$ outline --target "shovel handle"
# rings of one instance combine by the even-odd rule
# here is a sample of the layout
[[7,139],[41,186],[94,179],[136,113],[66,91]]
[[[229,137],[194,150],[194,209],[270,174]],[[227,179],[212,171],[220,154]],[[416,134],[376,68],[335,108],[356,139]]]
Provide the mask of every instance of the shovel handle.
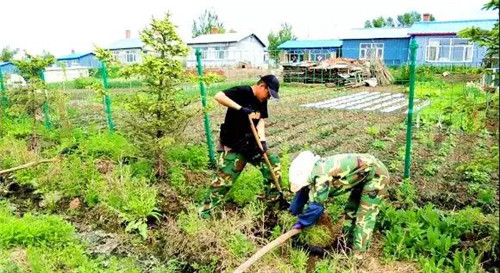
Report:
[[263,155],[265,161],[268,166],[276,188],[281,192],[281,187],[277,177],[275,173],[267,155],[267,153],[265,153],[259,138],[257,131],[253,122],[253,121],[249,114],[248,117],[250,124],[252,132],[259,148],[264,152]]
[[301,229],[293,229],[289,231],[288,231],[259,250],[245,262],[238,267],[233,273],[242,273],[246,271],[250,266],[256,262],[263,256],[274,248],[280,245],[285,242],[292,237],[301,232]]

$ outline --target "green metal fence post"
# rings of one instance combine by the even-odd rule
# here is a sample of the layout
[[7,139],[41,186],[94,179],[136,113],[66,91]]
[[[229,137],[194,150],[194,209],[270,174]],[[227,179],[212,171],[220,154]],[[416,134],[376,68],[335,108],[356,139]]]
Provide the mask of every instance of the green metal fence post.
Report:
[[[52,128],[52,124],[50,118],[49,111],[50,109],[48,101],[48,94],[46,89],[44,87],[45,99],[42,108],[44,115],[44,124],[46,129],[50,129]],[[40,76],[41,81],[45,83],[45,80],[44,71],[41,71],[39,76]]]
[[413,111],[414,101],[416,69],[416,53],[418,46],[416,40],[412,39],[410,46],[410,62],[409,85],[409,97],[408,106],[407,123],[406,140],[405,159],[404,174],[404,178],[410,178],[411,151],[412,138],[413,122]]
[[204,121],[205,133],[207,141],[208,150],[210,162],[212,165],[216,165],[216,161],[213,146],[213,142],[210,127],[210,123],[208,115],[206,111],[207,104],[206,97],[207,96],[206,92],[205,85],[202,79],[203,74],[203,70],[201,60],[201,52],[198,47],[195,52],[197,61],[197,70],[199,78],[199,83],[202,105],[204,116]]
[[3,111],[5,112],[8,106],[7,94],[6,93],[6,88],[4,84],[4,79],[3,74],[0,70],[0,85],[1,97],[1,101],[0,105],[1,105]]
[[111,132],[114,132],[115,128],[115,125],[112,119],[111,104],[111,99],[107,91],[108,91],[109,88],[107,71],[107,67],[105,62],[102,62],[101,69],[101,76],[103,84],[103,87],[105,91],[104,98],[105,112],[107,117],[107,121],[108,127]]

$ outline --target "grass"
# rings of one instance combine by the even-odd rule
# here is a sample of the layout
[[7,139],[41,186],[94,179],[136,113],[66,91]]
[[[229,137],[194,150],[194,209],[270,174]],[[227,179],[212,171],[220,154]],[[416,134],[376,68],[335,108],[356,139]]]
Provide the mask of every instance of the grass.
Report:
[[[119,130],[112,135],[98,128],[105,121],[88,106],[103,103],[91,90],[68,90],[73,127],[65,130],[56,118],[54,130],[44,130],[42,122],[37,120],[38,150],[29,150],[32,133],[32,119],[12,114],[10,119],[1,121],[0,144],[0,169],[9,168],[40,158],[58,157],[58,162],[24,170],[5,178],[7,183],[0,185],[0,197],[9,196],[19,209],[14,211],[6,204],[0,212],[0,267],[8,267],[9,272],[139,272],[147,270],[154,272],[221,272],[233,269],[258,249],[290,228],[297,218],[275,210],[256,200],[263,187],[263,177],[255,167],[248,166],[236,182],[227,198],[237,203],[240,209],[233,211],[222,211],[218,217],[208,220],[200,219],[195,208],[198,193],[207,186],[214,171],[207,168],[207,156],[201,116],[197,116],[193,122],[194,130],[186,130],[186,138],[163,152],[169,163],[169,177],[163,181],[152,176],[154,163],[151,156],[138,149],[133,134],[126,134],[120,126],[128,103],[136,88],[110,89],[113,110]],[[498,261],[498,224],[492,220],[498,213],[497,185],[498,145],[491,145],[499,138],[493,131],[485,131],[485,124],[494,118],[493,110],[498,110],[498,95],[485,93],[472,86],[442,81],[417,84],[417,98],[432,100],[431,106],[421,111],[421,127],[415,129],[411,180],[402,180],[401,175],[404,156],[404,117],[385,116],[369,113],[360,117],[359,113],[303,109],[298,105],[358,91],[354,90],[333,91],[322,86],[309,87],[293,84],[282,84],[282,101],[268,103],[272,116],[269,120],[268,140],[272,151],[280,153],[284,189],[288,188],[288,168],[293,156],[303,149],[312,149],[324,155],[360,151],[375,154],[391,169],[391,193],[387,200],[389,204],[378,217],[377,242],[385,259],[415,263],[428,272],[456,271],[469,272],[483,268],[494,270],[493,261]],[[87,255],[89,247],[75,238],[76,229],[67,221],[77,221],[91,230],[108,229],[125,240],[133,253],[129,259],[110,255]],[[261,260],[256,268],[262,271],[305,272],[310,254],[286,244]],[[456,204],[435,202],[434,207],[424,206],[430,197],[421,189],[430,185],[431,180],[437,195],[447,195],[450,183],[465,187],[471,208],[464,208]],[[315,272],[349,272],[357,266],[350,256],[330,253],[316,263]],[[333,239],[326,229],[315,227],[306,230],[297,238],[303,243],[314,245],[329,245]],[[335,223],[340,219],[348,194],[344,194],[326,206],[329,215]],[[185,84],[182,96],[194,99],[193,107],[200,107],[198,84]],[[209,111],[214,137],[225,109],[213,106]],[[235,84],[224,82],[207,86],[208,97]],[[75,198],[85,201],[77,213],[68,211],[68,203]],[[11,190],[6,186],[15,181],[21,185],[21,191]],[[27,183],[37,192],[21,195]],[[161,257],[161,265],[155,264],[146,257]],[[459,149],[468,149],[465,157],[458,153]],[[443,132],[444,140],[436,141],[439,132]],[[457,205],[454,210],[444,209],[447,205]],[[85,102],[84,106],[71,106],[75,102]],[[122,225],[113,225],[113,219]],[[469,144],[477,148],[468,150]]]
[[86,253],[86,247],[79,242],[75,236],[76,232],[74,227],[60,216],[52,215],[34,215],[30,213],[26,214],[21,217],[16,216],[11,212],[11,208],[7,202],[3,201],[0,205],[0,221],[2,225],[0,232],[0,272],[80,272],[124,272],[131,273],[140,272],[139,268],[132,259],[100,256],[93,258]]

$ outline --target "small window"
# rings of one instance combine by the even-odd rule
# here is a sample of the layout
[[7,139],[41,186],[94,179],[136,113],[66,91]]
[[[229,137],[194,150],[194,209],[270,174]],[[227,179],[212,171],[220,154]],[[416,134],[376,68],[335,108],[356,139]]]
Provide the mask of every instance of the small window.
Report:
[[132,50],[126,50],[125,53],[125,62],[128,63],[136,63],[136,52]]
[[220,59],[226,59],[227,57],[227,53],[228,53],[225,47],[216,47],[215,49],[217,53],[215,54],[217,54],[217,58]]
[[426,47],[426,62],[472,62],[473,54],[473,44],[468,39],[456,38],[432,38],[428,40],[428,44]]
[[373,59],[371,58],[383,59],[384,49],[384,44],[382,43],[361,43],[360,46],[359,59]]

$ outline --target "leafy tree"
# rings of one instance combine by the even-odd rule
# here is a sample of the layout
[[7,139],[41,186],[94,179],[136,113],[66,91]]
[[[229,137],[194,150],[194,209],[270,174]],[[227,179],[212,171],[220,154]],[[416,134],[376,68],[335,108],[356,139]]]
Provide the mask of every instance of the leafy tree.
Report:
[[205,10],[203,14],[199,16],[198,21],[193,20],[192,35],[193,38],[205,34],[210,34],[212,30],[212,28],[217,28],[217,33],[225,33],[225,29],[223,23],[219,21],[218,15],[212,10]]
[[386,26],[390,27],[394,27],[396,26],[393,18],[392,17],[388,17],[386,20]]
[[400,26],[407,27],[408,27],[412,26],[414,22],[422,21],[421,20],[421,14],[415,11],[411,11],[411,12],[406,13],[397,16],[397,20]]
[[12,60],[15,55],[19,52],[19,49],[10,49],[10,47],[8,46],[3,48],[0,54],[0,61],[7,62]]
[[[476,42],[478,45],[483,46],[488,48],[483,65],[485,67],[490,67],[494,64],[498,68],[499,44],[499,24],[497,20],[492,30],[487,30],[476,27],[467,28],[458,32],[459,37],[469,38],[472,41]],[[491,0],[483,6],[483,10],[499,10],[499,0]],[[498,86],[499,78],[499,74],[497,71],[494,83]],[[490,70],[486,73],[492,73]]]
[[[422,20],[422,15],[415,11],[411,11],[397,16],[397,22],[391,17],[383,18],[382,16],[374,19],[365,21],[364,27],[366,28],[377,27],[375,28],[386,27],[411,27],[414,23]],[[435,21],[435,17],[431,14],[430,15],[429,21]]]
[[389,17],[385,18],[381,16],[370,21],[370,20],[365,21],[364,29],[365,28],[375,28],[390,27],[395,27],[394,20],[392,17]]
[[373,19],[372,18],[372,23],[373,27],[378,28],[385,27],[387,24],[386,20],[381,16],[380,17]]
[[22,60],[13,60],[14,65],[20,70],[22,76],[25,80],[29,82],[33,82],[40,81],[40,76],[44,71],[46,67],[50,66],[55,63],[55,57],[52,55],[47,53],[41,56],[35,56],[25,53],[25,58]]
[[286,23],[282,23],[284,24],[281,24],[281,28],[275,35],[275,33],[271,31],[268,36],[269,46],[268,44],[268,49],[270,56],[270,58],[276,61],[277,63],[279,60],[279,55],[280,51],[278,48],[278,46],[287,41],[291,40],[295,40],[296,38],[292,31],[292,26]]
[[[470,27],[460,31],[457,34],[461,37],[468,38],[472,41],[477,42],[481,46],[487,47],[488,49],[486,57],[490,58],[494,56],[498,56],[499,52],[499,25],[498,20],[493,29],[489,30],[482,29],[478,27]],[[499,10],[499,0],[491,0],[483,6],[483,10]]]
[[26,113],[32,116],[33,120],[32,135],[30,146],[31,149],[36,150],[39,148],[38,141],[38,137],[36,131],[37,118],[43,110],[44,105],[48,106],[48,101],[49,99],[44,81],[42,81],[41,76],[45,69],[47,67],[55,63],[55,58],[53,55],[47,54],[40,56],[35,56],[25,53],[25,58],[21,60],[13,60],[14,65],[18,68],[22,76],[27,82],[27,86],[15,89],[14,89],[11,97],[13,106],[11,110],[20,114]]
[[152,50],[144,54],[142,63],[125,67],[129,75],[138,75],[144,79],[145,86],[130,104],[129,109],[134,117],[128,119],[133,136],[146,153],[154,156],[156,176],[160,178],[166,177],[166,161],[164,157],[164,151],[175,142],[185,129],[188,119],[193,115],[192,110],[187,109],[190,102],[182,97],[178,86],[184,78],[184,71],[180,60],[188,54],[188,48],[176,32],[176,28],[171,21],[171,16],[168,12],[163,19],[153,19],[149,26],[142,31],[141,38],[145,45]]
[[[419,13],[415,11],[411,11],[411,12],[406,13],[397,16],[397,19],[399,26],[404,27],[408,27],[412,26],[415,22],[418,22],[422,20],[422,15]],[[435,21],[435,18],[431,13],[430,16],[429,20],[431,21]]]

